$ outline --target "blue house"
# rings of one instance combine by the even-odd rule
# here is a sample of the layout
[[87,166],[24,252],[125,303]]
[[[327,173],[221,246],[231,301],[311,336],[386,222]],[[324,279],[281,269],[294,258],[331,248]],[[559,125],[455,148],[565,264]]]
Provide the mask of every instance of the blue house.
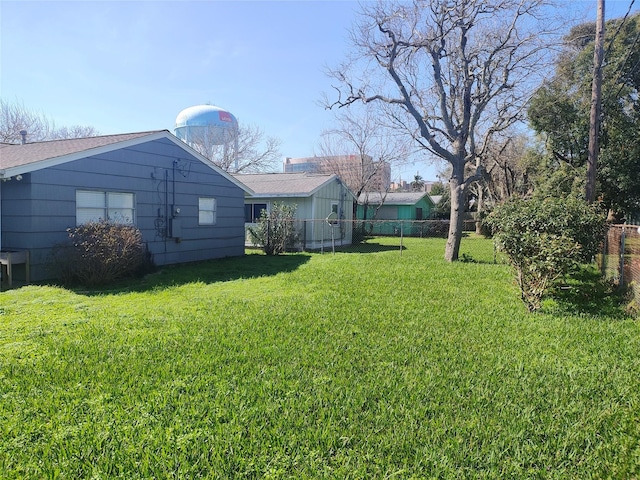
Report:
[[244,254],[244,196],[252,191],[166,130],[156,131],[18,144],[0,144],[0,261],[4,268],[25,279],[42,280],[51,278],[49,264],[51,248],[68,240],[67,229],[91,220],[105,219],[134,224],[142,231],[143,239],[158,266]]

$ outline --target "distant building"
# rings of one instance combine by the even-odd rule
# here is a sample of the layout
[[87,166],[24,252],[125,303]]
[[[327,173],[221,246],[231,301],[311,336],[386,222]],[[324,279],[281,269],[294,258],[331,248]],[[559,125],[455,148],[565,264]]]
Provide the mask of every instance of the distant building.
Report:
[[341,178],[352,192],[356,193],[362,191],[387,191],[391,184],[391,169],[388,162],[378,161],[373,161],[372,157],[367,155],[340,155],[336,156],[320,156],[293,158],[287,157],[284,162],[284,173],[299,173],[303,172],[310,173],[335,174]]
[[422,191],[429,193],[430,194],[435,184],[441,185],[441,182],[437,181],[424,181],[421,187],[417,189],[413,182],[408,182],[405,180],[400,180],[397,182],[392,182],[389,190],[392,192],[399,192]]
[[390,186],[390,191],[395,192],[399,192],[406,191],[410,190],[410,185],[404,180],[400,180],[397,182],[392,182]]

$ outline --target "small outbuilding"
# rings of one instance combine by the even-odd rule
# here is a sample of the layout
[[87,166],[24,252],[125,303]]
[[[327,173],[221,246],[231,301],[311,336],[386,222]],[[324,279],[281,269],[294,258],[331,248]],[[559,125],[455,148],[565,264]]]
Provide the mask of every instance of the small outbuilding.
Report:
[[244,254],[244,196],[252,191],[166,130],[155,131],[17,144],[0,144],[0,258],[6,258],[8,253],[15,259],[29,258],[29,271],[25,271],[27,264],[12,266],[13,273],[34,280],[51,279],[49,262],[52,248],[68,239],[67,229],[92,220],[104,219],[133,224],[139,228],[156,265],[174,264]]
[[435,204],[427,192],[363,192],[358,199],[358,211],[357,216],[359,220],[369,220],[374,219],[381,220],[425,220],[430,218]]
[[[336,174],[301,173],[291,173],[237,174],[233,176],[249,188],[250,192],[245,195],[245,222],[248,227],[255,225],[263,210],[270,212],[275,202],[296,207],[296,227],[300,240],[300,249],[319,249],[333,244],[348,245],[352,243],[353,219],[353,205],[356,198]],[[246,241],[250,243],[248,236]]]
[[[363,192],[358,199],[357,219],[361,221],[383,221],[374,230],[376,234],[391,235],[395,234],[398,227],[393,221],[397,221],[405,223],[418,222],[431,219],[435,203],[427,192]],[[409,230],[405,234],[415,234],[416,232]]]

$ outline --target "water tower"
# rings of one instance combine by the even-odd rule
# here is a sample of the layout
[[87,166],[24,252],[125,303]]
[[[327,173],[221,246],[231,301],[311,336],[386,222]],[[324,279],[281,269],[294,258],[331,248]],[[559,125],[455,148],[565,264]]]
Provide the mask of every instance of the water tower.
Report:
[[224,157],[224,163],[229,164],[229,157],[235,164],[237,160],[238,140],[238,122],[234,115],[228,111],[219,107],[211,105],[196,105],[183,110],[177,115],[174,132],[176,136],[205,156],[215,161],[220,159],[215,158],[221,150]]

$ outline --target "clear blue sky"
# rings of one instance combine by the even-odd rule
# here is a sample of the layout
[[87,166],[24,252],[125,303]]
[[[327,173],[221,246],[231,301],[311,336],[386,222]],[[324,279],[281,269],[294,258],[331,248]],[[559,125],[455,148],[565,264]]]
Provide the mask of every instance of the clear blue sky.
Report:
[[[348,29],[356,18],[359,4],[352,0],[320,1],[143,1],[0,1],[0,95],[8,102],[17,101],[55,121],[57,126],[89,125],[106,134],[165,129],[172,131],[176,117],[181,110],[192,105],[207,103],[229,109],[241,123],[259,126],[266,135],[281,138],[281,154],[292,158],[316,154],[321,132],[330,126],[332,114],[318,105],[322,92],[331,92],[331,81],[324,73],[324,66],[335,66],[348,53]],[[436,167],[417,163],[391,175],[410,181],[417,170],[427,180],[435,179]],[[606,0],[608,18],[624,15],[631,0]],[[568,1],[594,19],[596,0]]]

